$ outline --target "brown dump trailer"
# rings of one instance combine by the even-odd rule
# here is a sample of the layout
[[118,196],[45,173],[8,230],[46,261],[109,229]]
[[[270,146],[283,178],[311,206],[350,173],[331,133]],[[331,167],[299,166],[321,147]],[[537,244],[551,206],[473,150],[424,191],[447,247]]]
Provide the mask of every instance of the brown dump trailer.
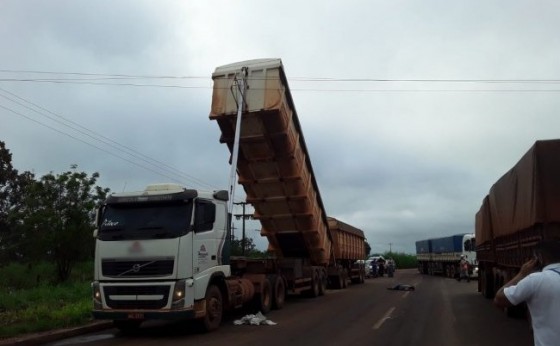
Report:
[[485,297],[492,298],[500,287],[511,279],[519,270],[522,264],[532,257],[534,247],[540,240],[550,238],[560,238],[560,140],[542,140],[536,142],[518,162],[492,186],[489,193],[483,200],[475,219],[477,247],[477,256],[479,263],[479,289]]
[[218,67],[212,75],[214,83],[210,120],[216,120],[221,131],[220,142],[225,143],[233,154],[238,110],[238,80],[244,78],[243,110],[241,119],[237,167],[238,181],[244,188],[248,201],[255,209],[254,218],[259,220],[262,226],[261,235],[267,237],[274,260],[287,279],[288,288],[295,292],[313,290],[316,281],[320,282],[319,291],[323,290],[326,284],[330,283],[334,286],[345,287],[347,279],[363,282],[363,271],[353,269],[357,260],[365,259],[364,235],[362,231],[340,222],[333,222],[333,228],[329,230],[329,223],[314,174],[301,127],[287,81],[281,59],[259,59]]

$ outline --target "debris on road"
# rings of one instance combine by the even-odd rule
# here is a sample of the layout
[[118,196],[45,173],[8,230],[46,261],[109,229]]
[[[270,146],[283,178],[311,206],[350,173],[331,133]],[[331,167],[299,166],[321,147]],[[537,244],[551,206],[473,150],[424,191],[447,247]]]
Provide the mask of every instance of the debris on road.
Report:
[[240,319],[234,321],[234,325],[274,325],[278,324],[274,322],[269,320],[259,311],[257,314],[251,314],[247,315]]

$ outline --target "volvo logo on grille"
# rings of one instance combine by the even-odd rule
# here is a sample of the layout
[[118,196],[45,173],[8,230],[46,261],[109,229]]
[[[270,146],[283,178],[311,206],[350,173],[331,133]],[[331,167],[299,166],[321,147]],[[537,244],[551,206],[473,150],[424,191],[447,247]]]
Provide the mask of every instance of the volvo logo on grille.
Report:
[[144,267],[149,266],[155,263],[156,263],[155,259],[154,261],[151,261],[143,263],[137,263],[133,264],[130,268],[119,274],[117,276],[121,277],[124,276],[131,275],[131,273],[139,273],[142,269]]
[[131,269],[131,271],[136,273],[139,272],[142,266],[141,265],[137,263],[138,264],[134,264]]

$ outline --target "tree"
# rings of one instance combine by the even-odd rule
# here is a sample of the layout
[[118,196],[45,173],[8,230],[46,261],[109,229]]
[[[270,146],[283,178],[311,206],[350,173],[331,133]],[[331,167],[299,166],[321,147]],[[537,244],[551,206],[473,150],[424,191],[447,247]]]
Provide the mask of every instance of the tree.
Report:
[[0,141],[0,263],[5,263],[18,259],[18,252],[16,244],[21,235],[16,231],[17,221],[9,216],[19,209],[20,209],[24,196],[23,192],[26,188],[34,179],[34,175],[28,171],[21,174],[12,166],[12,155],[6,147],[4,142]]
[[91,257],[93,253],[93,238],[95,207],[106,198],[109,189],[104,189],[95,185],[100,174],[94,173],[89,177],[87,173],[76,171],[77,165],[72,165],[70,171],[55,175],[51,172],[28,186],[25,192],[24,206],[13,217],[19,220],[18,229],[21,235],[19,246],[23,260],[27,262],[46,260],[54,261],[57,269],[57,281],[61,282],[67,280],[70,274],[74,263]]
[[[245,252],[244,256],[253,258],[260,257],[266,257],[267,254],[257,249],[252,238],[245,238]],[[231,256],[243,256],[242,245],[242,239],[233,239],[231,245]]]
[[370,244],[366,241],[364,241],[365,251],[366,258],[369,257],[370,251],[371,253],[371,248]]

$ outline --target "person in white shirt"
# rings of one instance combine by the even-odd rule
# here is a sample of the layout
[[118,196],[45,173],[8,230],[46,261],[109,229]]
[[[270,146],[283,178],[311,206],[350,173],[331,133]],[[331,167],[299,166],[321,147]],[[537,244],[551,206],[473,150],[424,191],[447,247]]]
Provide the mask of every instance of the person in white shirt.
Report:
[[525,302],[529,310],[533,330],[534,344],[540,346],[559,345],[560,339],[560,240],[551,239],[542,241],[536,246],[535,257],[523,264],[518,274],[501,288],[497,293],[494,299],[494,304],[498,307],[503,308],[513,306]]

